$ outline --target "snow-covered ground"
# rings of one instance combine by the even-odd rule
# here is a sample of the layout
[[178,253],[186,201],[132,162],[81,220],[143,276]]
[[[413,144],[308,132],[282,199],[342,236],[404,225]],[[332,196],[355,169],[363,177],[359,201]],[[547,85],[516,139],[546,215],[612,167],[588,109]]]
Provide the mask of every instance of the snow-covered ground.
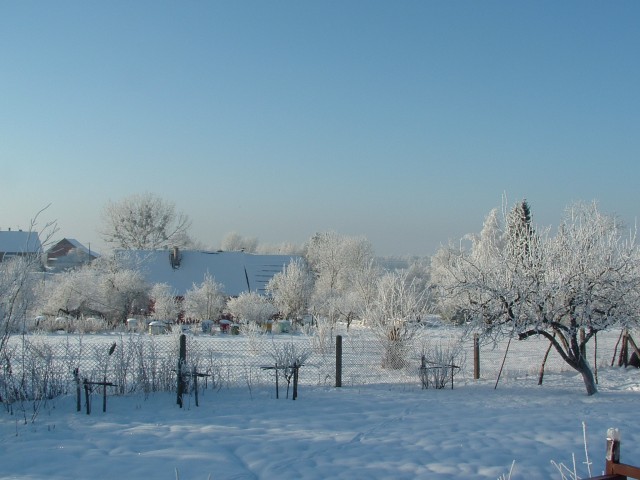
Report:
[[106,414],[102,412],[100,397],[95,395],[92,415],[76,411],[74,396],[58,398],[42,406],[34,422],[24,422],[24,416],[30,417],[32,405],[25,402],[26,413],[16,404],[12,413],[0,413],[0,478],[7,479],[216,479],[438,479],[465,478],[494,479],[507,474],[515,460],[512,479],[562,478],[552,461],[572,467],[574,453],[580,477],[588,477],[583,436],[583,421],[586,425],[588,451],[592,475],[600,474],[603,468],[606,428],[619,427],[622,434],[622,461],[640,464],[640,440],[636,414],[640,391],[640,370],[605,367],[599,370],[600,393],[587,397],[580,377],[572,372],[548,373],[543,386],[536,385],[535,378],[511,379],[494,390],[495,380],[462,381],[452,390],[421,390],[418,384],[380,384],[335,388],[303,385],[296,401],[275,398],[274,388],[226,388],[204,391],[196,408],[193,396],[186,397],[182,410],[176,404],[175,393],[109,397]]

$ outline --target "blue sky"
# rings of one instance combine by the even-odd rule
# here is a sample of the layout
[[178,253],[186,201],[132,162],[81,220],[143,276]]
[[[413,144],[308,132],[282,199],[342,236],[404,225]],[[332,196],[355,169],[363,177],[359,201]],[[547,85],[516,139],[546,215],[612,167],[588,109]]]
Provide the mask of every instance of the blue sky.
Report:
[[499,206],[505,192],[510,201],[528,199],[536,224],[555,225],[569,202],[598,200],[602,209],[633,224],[640,207],[640,2],[542,1],[254,1],[220,2],[110,1],[0,2],[0,228],[27,228],[35,212],[51,203],[40,220],[57,220],[61,235],[101,248],[101,212],[106,203],[140,192],[154,192],[191,217],[193,238],[214,247],[232,230],[265,243],[304,242],[316,231],[334,230],[347,235],[365,235],[380,255],[430,255],[441,244],[479,230],[489,209]]

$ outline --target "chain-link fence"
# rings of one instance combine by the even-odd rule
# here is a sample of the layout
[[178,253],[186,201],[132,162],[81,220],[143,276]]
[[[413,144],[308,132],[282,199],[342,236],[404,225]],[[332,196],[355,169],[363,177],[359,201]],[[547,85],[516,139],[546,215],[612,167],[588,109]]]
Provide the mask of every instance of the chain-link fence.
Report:
[[[453,374],[457,383],[474,380],[474,340],[456,328],[421,328],[411,337],[399,342],[364,328],[346,328],[343,324],[332,328],[318,328],[282,334],[255,332],[248,334],[204,334],[196,332],[186,334],[186,369],[199,375],[201,388],[220,388],[225,387],[272,388],[279,366],[296,361],[300,364],[299,385],[334,386],[336,382],[336,335],[342,336],[341,383],[344,387],[367,384],[403,384],[419,386],[424,367],[435,368],[439,365],[456,365]],[[90,335],[30,335],[13,337],[3,354],[0,376],[0,401],[7,402],[33,397],[46,398],[70,393],[79,379],[94,382],[107,381],[115,384],[113,392],[119,394],[175,390],[176,386],[176,369],[178,362],[179,334],[154,335],[135,333]],[[499,342],[479,341],[479,377],[484,380],[496,380],[499,374],[502,381],[538,375],[550,342],[542,337],[534,337],[523,341],[503,339]],[[609,365],[616,351],[620,330],[601,333],[589,343],[587,354],[591,365],[597,369]],[[546,373],[561,373],[571,369],[552,348],[545,363]]]
[[[500,375],[500,381],[526,377],[532,377],[537,380],[541,373],[544,363],[544,373],[557,373],[573,372],[572,368],[562,359],[560,355],[550,344],[549,340],[540,335],[523,340],[503,338],[498,343],[488,339],[480,340],[479,353],[479,373],[481,379],[497,379]],[[621,329],[613,329],[609,331],[599,333],[588,342],[585,354],[596,375],[598,370],[611,365],[613,360],[617,361],[619,353],[621,334]],[[464,349],[472,351],[472,339]]]

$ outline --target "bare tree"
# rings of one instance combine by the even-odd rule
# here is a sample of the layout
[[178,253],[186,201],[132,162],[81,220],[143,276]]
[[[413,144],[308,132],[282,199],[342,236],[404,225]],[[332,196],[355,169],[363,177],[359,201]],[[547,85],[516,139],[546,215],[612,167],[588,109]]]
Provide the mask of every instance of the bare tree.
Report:
[[103,210],[103,229],[101,233],[105,242],[117,248],[130,249],[151,250],[175,247],[186,247],[192,242],[187,233],[191,223],[185,214],[176,212],[175,205],[151,193],[131,195],[117,202],[109,202]]
[[615,218],[601,213],[596,204],[572,204],[554,237],[547,228],[536,233],[523,221],[519,227],[514,227],[513,216],[504,213],[503,236],[480,236],[469,250],[450,248],[439,251],[436,281],[440,290],[440,300],[455,302],[466,312],[466,317],[488,334],[517,336],[521,340],[537,335],[546,337],[566,363],[582,375],[588,395],[596,393],[597,389],[591,367],[585,355],[585,346],[596,333],[616,325],[633,323],[637,311],[640,284],[639,255],[634,233],[626,237]]

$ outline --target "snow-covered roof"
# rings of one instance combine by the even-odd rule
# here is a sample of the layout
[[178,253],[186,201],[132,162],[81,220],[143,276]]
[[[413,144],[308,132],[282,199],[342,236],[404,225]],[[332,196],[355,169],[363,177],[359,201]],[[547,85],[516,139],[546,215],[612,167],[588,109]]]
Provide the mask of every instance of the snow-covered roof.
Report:
[[224,291],[227,295],[236,296],[244,292],[255,292],[264,295],[266,285],[275,274],[282,271],[297,256],[285,255],[261,255],[239,252],[179,251],[179,265],[173,266],[171,260],[172,250],[120,250],[115,252],[117,263],[139,270],[150,284],[167,283],[177,295],[183,295],[196,284],[201,284],[207,273],[224,286]]
[[42,247],[37,233],[28,231],[17,230],[17,231],[10,230],[8,231],[0,231],[0,252],[14,254],[39,253]]
[[86,254],[92,257],[97,258],[99,254],[84,245],[75,239],[66,237],[59,241],[50,248],[49,247],[48,253],[55,252],[64,242],[68,242],[73,248]]
[[78,240],[70,238],[66,238],[67,241],[74,246],[74,248],[84,251],[87,253],[90,253],[90,250],[85,246],[78,241]]

